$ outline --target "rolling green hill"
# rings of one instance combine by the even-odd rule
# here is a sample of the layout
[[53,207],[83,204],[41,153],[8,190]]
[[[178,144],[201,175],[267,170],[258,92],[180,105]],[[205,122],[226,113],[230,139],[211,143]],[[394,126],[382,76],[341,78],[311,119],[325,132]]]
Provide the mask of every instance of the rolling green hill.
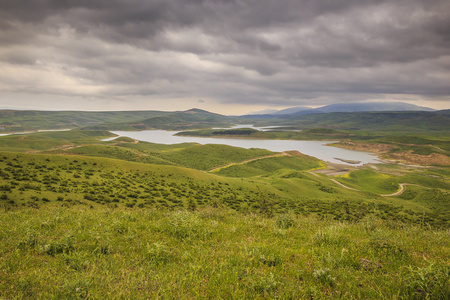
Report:
[[73,130],[69,131],[38,132],[34,133],[20,134],[4,136],[0,136],[0,150],[7,151],[15,151],[19,152],[34,151],[40,151],[49,150],[55,148],[64,148],[86,144],[98,143],[102,139],[115,136],[115,135],[107,131],[86,131]]
[[320,127],[325,127],[342,130],[358,130],[392,132],[438,132],[445,133],[450,123],[450,112],[444,111],[426,112],[422,111],[416,112],[411,111],[405,112],[363,112],[341,113],[329,113],[302,115],[275,116],[263,119],[255,119],[231,117],[213,113],[198,109],[193,109],[182,112],[137,111],[98,112],[66,111],[55,112],[49,111],[26,111],[0,110],[0,132],[16,132],[41,129],[84,128],[90,130],[124,130],[161,129],[181,130],[186,129],[195,129],[227,126],[234,123],[253,122],[259,125],[278,125],[301,129],[308,129]]
[[154,111],[136,111],[98,112],[76,111],[36,111],[0,110],[0,132],[16,132],[49,129],[54,129],[77,128],[87,126],[91,126],[95,124],[110,123],[129,123],[136,122],[153,117],[166,115],[168,112]]
[[301,171],[313,169],[323,166],[318,159],[303,155],[296,155],[292,156],[272,157],[251,161],[244,164],[237,164],[222,168],[215,173],[225,176],[238,177],[249,177],[267,175],[279,170],[292,170]]
[[[252,210],[257,211],[265,210],[274,212],[293,211],[304,214],[328,215],[332,218],[343,219],[361,218],[359,207],[363,200],[373,206],[372,213],[385,218],[392,218],[409,222],[419,222],[423,212],[427,211],[427,222],[439,226],[445,226],[450,221],[442,209],[442,204],[435,204],[449,196],[445,192],[429,203],[423,202],[386,199],[374,193],[396,190],[398,182],[404,179],[423,185],[422,189],[438,187],[448,189],[448,186],[443,186],[438,179],[422,174],[391,180],[389,188],[384,188],[384,183],[380,180],[381,188],[375,189],[365,181],[360,179],[367,175],[350,176],[357,179],[348,184],[360,190],[349,190],[330,181],[327,176],[318,176],[302,171],[320,165],[307,157],[288,157],[266,158],[222,169],[221,173],[228,169],[234,171],[230,175],[239,178],[225,177],[190,169],[167,165],[170,161],[151,161],[151,156],[146,163],[98,157],[89,157],[77,155],[52,155],[3,152],[0,156],[0,192],[3,206],[39,206],[49,202],[58,202],[62,205],[82,204],[89,205],[117,205],[148,207],[162,207],[167,209],[188,208],[190,202],[200,206],[223,206],[240,211]],[[242,178],[252,175],[265,175],[256,177]],[[341,209],[344,206],[348,208],[344,214]],[[371,176],[380,177],[372,171]],[[403,212],[392,215],[392,211]],[[249,150],[248,154],[256,155]]]
[[155,129],[176,130],[206,128],[220,126],[228,126],[238,119],[230,117],[228,117],[198,109],[191,109],[183,112],[174,112],[139,120],[138,122],[116,122],[93,125],[84,127],[83,129],[90,130],[136,130]]
[[364,112],[342,113],[339,112],[333,113],[302,115],[297,116],[293,115],[258,122],[259,125],[284,125],[295,126],[300,129],[308,129],[318,127],[326,127],[341,130],[360,130],[377,131],[400,132],[427,132],[431,133],[434,131],[448,133],[448,129],[450,125],[450,113],[447,111],[438,111],[434,112]]
[[[389,163],[334,169],[317,159],[293,151],[276,153],[260,149],[245,149],[222,145],[200,145],[193,143],[165,145],[137,141],[124,137],[109,141],[101,141],[114,135],[107,131],[86,129],[60,132],[42,132],[0,137],[0,293],[0,298],[37,299],[94,299],[98,298],[125,299],[193,299],[197,298],[242,299],[449,299],[450,251],[448,233],[450,226],[450,175],[448,167],[424,167]],[[301,132],[262,132],[244,129],[200,130],[205,135],[235,136],[256,135],[261,138],[284,138],[339,139],[388,145],[393,153],[415,152],[449,155],[449,138],[438,135],[446,118],[429,123],[438,131],[423,131],[425,118],[414,126],[421,128],[415,136],[394,131],[390,134],[326,127],[308,129]],[[92,128],[200,128],[228,122],[227,118],[197,110],[146,117],[138,114],[139,121],[129,121],[133,116],[110,117],[100,113]],[[343,128],[355,126],[361,121],[356,119],[340,120]],[[54,115],[48,115],[47,126],[56,126]],[[40,126],[39,120],[31,118],[26,126]],[[406,118],[395,121],[401,127],[406,126]],[[375,119],[392,118],[388,115],[377,115]],[[366,126],[383,128],[375,122]]]

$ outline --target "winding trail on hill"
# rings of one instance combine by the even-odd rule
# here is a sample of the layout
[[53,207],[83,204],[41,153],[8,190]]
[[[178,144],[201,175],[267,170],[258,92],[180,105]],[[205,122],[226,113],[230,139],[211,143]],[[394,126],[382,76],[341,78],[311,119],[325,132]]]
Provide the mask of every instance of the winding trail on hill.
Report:
[[[267,158],[285,156],[290,156],[292,155],[286,152],[283,152],[279,154],[263,156],[246,160],[239,162],[235,163],[231,163],[211,169],[207,172],[213,172],[233,165],[244,164],[253,161]],[[406,186],[408,185],[421,187],[425,188],[429,188],[427,187],[415,184],[407,183],[399,183],[400,189],[394,193],[390,194],[379,194],[380,196],[387,197],[398,196],[402,194],[406,191]],[[328,179],[338,185],[342,187],[347,189],[362,192],[364,191],[358,189],[347,186],[334,179],[327,176]],[[312,171],[306,171],[309,173],[315,176],[319,177],[319,175]]]
[[406,186],[409,185],[413,186],[417,186],[425,188],[429,188],[427,187],[415,184],[407,183],[401,183],[399,184],[400,188],[397,192],[391,194],[387,194],[381,195],[380,196],[388,197],[393,196],[398,196],[402,194],[406,190]]
[[[344,170],[337,172],[335,171],[336,166],[332,166],[330,172],[321,173],[329,176],[326,176],[329,180],[342,187],[347,189],[356,191],[363,192],[362,190],[350,187],[345,185],[338,181],[334,179],[329,177],[335,174],[340,173],[344,171],[348,172],[350,170]],[[416,184],[408,183],[399,183],[399,190],[393,193],[389,194],[379,194],[379,196],[386,197],[400,196],[401,195],[406,191],[406,186],[410,185],[411,186],[416,186],[429,189],[431,188],[424,186]],[[320,176],[314,171],[308,171],[308,173],[313,174],[311,175]],[[376,166],[375,169],[377,169]]]
[[354,188],[352,188],[347,186],[341,183],[334,179],[330,178],[329,178],[331,181],[341,186],[342,187],[343,187],[347,189],[358,191],[362,191]]
[[[390,194],[379,194],[380,196],[385,197],[389,197],[402,195],[406,190],[406,186],[410,185],[411,186],[416,186],[424,188],[430,188],[428,187],[427,187],[415,184],[407,183],[399,183],[400,189],[394,193]],[[357,189],[349,187],[341,183],[334,179],[330,178],[329,178],[331,181],[339,185],[340,186],[345,188],[348,189],[362,192],[362,190]]]
[[229,167],[233,165],[245,164],[254,161],[269,158],[286,156],[290,156],[292,155],[286,152],[282,152],[278,154],[276,154],[263,156],[249,159],[239,162],[235,162],[220,166],[212,168],[213,169],[208,170],[208,172],[215,172],[221,169]]

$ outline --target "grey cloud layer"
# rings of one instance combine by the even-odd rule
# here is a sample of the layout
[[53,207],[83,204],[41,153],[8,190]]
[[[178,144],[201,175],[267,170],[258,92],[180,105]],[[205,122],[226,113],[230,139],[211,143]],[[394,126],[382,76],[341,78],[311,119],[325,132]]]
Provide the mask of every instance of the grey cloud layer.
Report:
[[302,104],[316,98],[324,103],[335,101],[381,98],[393,95],[418,96],[427,99],[448,99],[450,92],[450,1],[392,0],[388,1],[330,0],[130,0],[40,0],[16,1],[0,0],[0,65],[6,72],[0,75],[0,90],[69,95],[85,95],[99,97],[157,95],[168,97],[209,97],[225,102]]

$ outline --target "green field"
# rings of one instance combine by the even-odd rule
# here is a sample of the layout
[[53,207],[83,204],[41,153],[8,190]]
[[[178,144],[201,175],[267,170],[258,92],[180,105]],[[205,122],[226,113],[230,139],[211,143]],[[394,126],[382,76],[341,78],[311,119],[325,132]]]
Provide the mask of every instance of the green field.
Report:
[[348,223],[289,214],[282,214],[272,218],[250,213],[244,214],[225,209],[205,208],[194,212],[112,208],[91,209],[87,206],[61,207],[55,204],[39,209],[14,209],[0,211],[1,228],[0,235],[0,294],[1,298],[66,299],[174,299],[273,299],[448,299],[450,246],[447,231],[395,222],[387,222],[371,217]]

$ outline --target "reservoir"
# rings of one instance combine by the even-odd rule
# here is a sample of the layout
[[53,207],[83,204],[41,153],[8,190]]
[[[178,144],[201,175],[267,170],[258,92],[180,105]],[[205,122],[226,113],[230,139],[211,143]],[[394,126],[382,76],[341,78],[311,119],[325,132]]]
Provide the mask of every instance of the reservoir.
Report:
[[[325,146],[333,141],[313,141],[291,140],[271,140],[255,139],[233,138],[187,137],[189,136],[174,136],[180,131],[152,130],[144,130],[142,131],[110,131],[119,136],[129,137],[141,141],[162,144],[196,143],[203,144],[220,144],[249,149],[254,148],[266,149],[275,152],[279,152],[295,150],[307,155],[312,156],[331,163],[350,164],[344,161],[360,161],[352,166],[358,166],[369,163],[378,163],[380,162],[375,155],[367,152],[357,151],[329,146]],[[256,127],[245,125],[246,128],[250,127],[255,129],[264,130]],[[112,140],[118,137],[106,139],[107,140]],[[241,125],[233,128],[245,127]]]

